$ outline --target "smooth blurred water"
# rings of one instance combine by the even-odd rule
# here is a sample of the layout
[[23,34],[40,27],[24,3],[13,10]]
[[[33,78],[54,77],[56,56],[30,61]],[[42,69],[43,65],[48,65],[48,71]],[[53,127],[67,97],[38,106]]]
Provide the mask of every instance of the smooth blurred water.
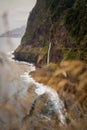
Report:
[[[12,129],[16,127],[13,126],[21,127],[22,123],[22,119],[28,114],[29,114],[29,111],[32,105],[34,100],[41,95],[42,95],[45,93],[47,93],[48,94],[51,101],[53,102],[54,106],[53,111],[55,111],[58,116],[59,114],[59,119],[62,124],[65,124],[65,119],[63,114],[62,111],[64,107],[62,102],[59,97],[56,91],[44,85],[37,82],[31,77],[30,72],[35,70],[35,66],[32,65],[34,64],[28,64],[30,63],[16,61],[12,59],[11,58],[12,54],[11,53],[20,43],[20,39],[18,38],[10,38],[12,39],[4,38],[0,38],[0,130],[9,130],[12,126]],[[46,120],[49,119],[46,115]],[[51,111],[50,109],[47,111]],[[43,114],[39,115],[42,116],[42,115]],[[10,123],[11,120],[11,125]]]
[[17,48],[17,47],[20,43],[21,42],[21,38],[12,38],[4,37],[0,37],[0,52],[2,52],[7,53],[12,51]]

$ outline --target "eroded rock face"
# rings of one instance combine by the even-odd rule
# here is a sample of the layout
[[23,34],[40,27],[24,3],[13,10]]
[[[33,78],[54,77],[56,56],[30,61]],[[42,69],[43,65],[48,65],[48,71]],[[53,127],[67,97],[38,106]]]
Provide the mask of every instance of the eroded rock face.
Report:
[[85,0],[83,2],[76,0],[69,0],[63,1],[65,0],[52,0],[54,1],[48,0],[50,1],[42,0],[37,0],[37,2],[35,6],[31,12],[28,20],[27,25],[26,31],[22,39],[21,44],[15,51],[15,58],[19,60],[22,60],[34,63],[37,65],[41,65],[46,64],[47,58],[48,49],[50,41],[52,43],[52,47],[50,51],[50,62],[54,62],[57,63],[61,61],[62,59],[67,60],[74,60],[74,59],[78,60],[82,60],[87,61],[87,30],[84,28],[87,26],[86,23],[87,23],[86,14],[87,10],[85,6],[87,3]]
[[48,130],[52,129],[53,130],[57,129],[60,125],[59,124],[58,116],[56,110],[55,112],[55,108],[54,104],[49,98],[48,94],[44,94],[40,96],[34,101],[33,107],[32,105],[32,109],[29,114],[30,115],[28,115],[24,118],[24,122],[26,129],[33,130],[33,129],[40,130],[44,130],[44,129]]
[[[63,102],[66,113],[65,118],[66,126],[60,126],[60,122],[58,120],[57,113],[53,110],[52,114],[48,103],[48,99],[49,101],[48,95],[43,95],[38,97],[35,101],[29,114],[24,118],[23,129],[35,130],[51,130],[49,129],[56,130],[78,130],[76,129],[85,130],[87,127],[87,96],[86,92],[87,80],[86,81],[87,75],[87,39],[87,31],[85,28],[87,23],[86,14],[86,6],[85,6],[87,2],[84,0],[83,3],[81,1],[77,0],[48,0],[50,1],[44,0],[37,0],[37,1],[36,5],[32,11],[28,20],[27,26],[25,34],[22,39],[21,44],[14,52],[15,56],[16,59],[21,60],[27,61],[36,65],[40,67],[44,66],[43,67],[42,69],[37,69],[36,72],[32,73],[32,75],[35,79],[37,81],[41,83],[43,83],[51,87],[56,90]],[[50,57],[50,63],[47,67],[43,65],[47,64],[47,56],[50,42],[51,42]],[[62,61],[68,61],[66,62],[60,62]],[[84,63],[79,61],[84,61]]]

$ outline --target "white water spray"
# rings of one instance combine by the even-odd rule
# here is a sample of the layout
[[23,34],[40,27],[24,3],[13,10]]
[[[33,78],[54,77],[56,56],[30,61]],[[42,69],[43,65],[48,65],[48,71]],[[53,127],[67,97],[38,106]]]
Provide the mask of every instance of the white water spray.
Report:
[[64,105],[62,101],[59,97],[58,93],[53,89],[47,86],[37,82],[30,76],[32,75],[29,75],[26,71],[25,73],[21,75],[22,80],[25,80],[23,81],[30,83],[28,84],[33,83],[36,87],[36,91],[35,89],[36,94],[41,95],[45,93],[48,93],[50,97],[51,101],[53,101],[53,102],[55,106],[56,112],[58,113],[59,117],[60,120],[63,125],[65,125],[65,117],[63,112],[64,110]]

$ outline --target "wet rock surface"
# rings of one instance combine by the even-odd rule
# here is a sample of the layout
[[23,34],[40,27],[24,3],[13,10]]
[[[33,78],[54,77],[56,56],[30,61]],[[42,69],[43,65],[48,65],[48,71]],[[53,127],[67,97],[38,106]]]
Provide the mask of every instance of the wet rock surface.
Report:
[[[86,89],[87,81],[86,79],[87,75],[87,71],[86,64],[81,62],[62,62],[59,66],[55,64],[50,64],[41,69],[41,68],[37,69],[36,71],[31,73],[34,78],[34,79],[30,76],[30,72],[35,69],[32,65],[27,63],[15,61],[7,58],[7,55],[1,54],[0,57],[1,62],[0,63],[0,70],[1,74],[0,75],[0,130],[11,130],[15,129],[20,130],[51,130],[49,129],[56,130],[78,130],[76,129],[82,130],[86,130],[87,126],[87,98]],[[37,83],[40,82],[45,84],[45,85]],[[49,87],[45,86],[47,85],[51,87]]]
[[0,130],[11,130],[15,129],[20,130],[36,130],[34,129],[41,130],[48,129],[48,130],[52,128],[54,130],[58,127],[65,125],[65,118],[63,114],[64,108],[63,104],[56,92],[48,87],[38,83],[34,81],[30,75],[27,74],[31,72],[31,71],[35,69],[33,65],[24,62],[20,62],[12,60],[7,58],[8,55],[7,55],[3,53],[3,54],[0,55],[0,58],[2,62],[0,64],[0,70],[1,74],[0,75]]
[[66,129],[70,129],[70,130],[74,128],[74,129],[78,129],[85,130],[87,127],[86,123],[87,119],[87,96],[86,92],[87,82],[86,77],[87,79],[87,64],[79,61],[72,61],[68,62],[61,62],[59,66],[55,68],[56,65],[51,64],[47,66],[44,66],[44,68],[39,68],[34,72],[31,73],[35,80],[39,82],[43,82],[44,84],[49,86],[56,90],[62,100],[64,104],[64,108],[65,108],[67,114],[65,116],[66,123],[67,125]]
[[60,120],[59,122],[58,117],[58,113],[56,112],[54,103],[51,101],[48,95],[49,94],[44,94],[40,96],[35,100],[29,115],[24,118],[24,123],[26,127],[26,129],[30,128],[30,130],[36,129],[37,130],[42,130],[46,129],[47,130],[51,129],[55,130],[58,126],[59,127]]

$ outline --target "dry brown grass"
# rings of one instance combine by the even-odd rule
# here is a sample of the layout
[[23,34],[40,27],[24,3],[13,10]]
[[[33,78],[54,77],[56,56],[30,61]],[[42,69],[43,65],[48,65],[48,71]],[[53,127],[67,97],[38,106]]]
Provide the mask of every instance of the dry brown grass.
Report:
[[[66,109],[68,114],[66,118],[71,121],[74,119],[78,119],[82,118],[82,119],[81,123],[87,115],[87,64],[79,61],[65,61],[61,62],[59,66],[57,67],[55,71],[50,71],[49,67],[48,66],[44,68],[40,69],[37,69],[36,72],[33,72],[32,75],[36,81],[41,82],[50,87],[51,87],[57,91],[63,101],[64,101]],[[82,127],[79,121],[78,125],[78,129],[79,128]],[[83,127],[83,129],[81,128],[81,130],[85,130]],[[74,130],[76,128],[75,126]],[[71,128],[69,129],[71,130]]]

